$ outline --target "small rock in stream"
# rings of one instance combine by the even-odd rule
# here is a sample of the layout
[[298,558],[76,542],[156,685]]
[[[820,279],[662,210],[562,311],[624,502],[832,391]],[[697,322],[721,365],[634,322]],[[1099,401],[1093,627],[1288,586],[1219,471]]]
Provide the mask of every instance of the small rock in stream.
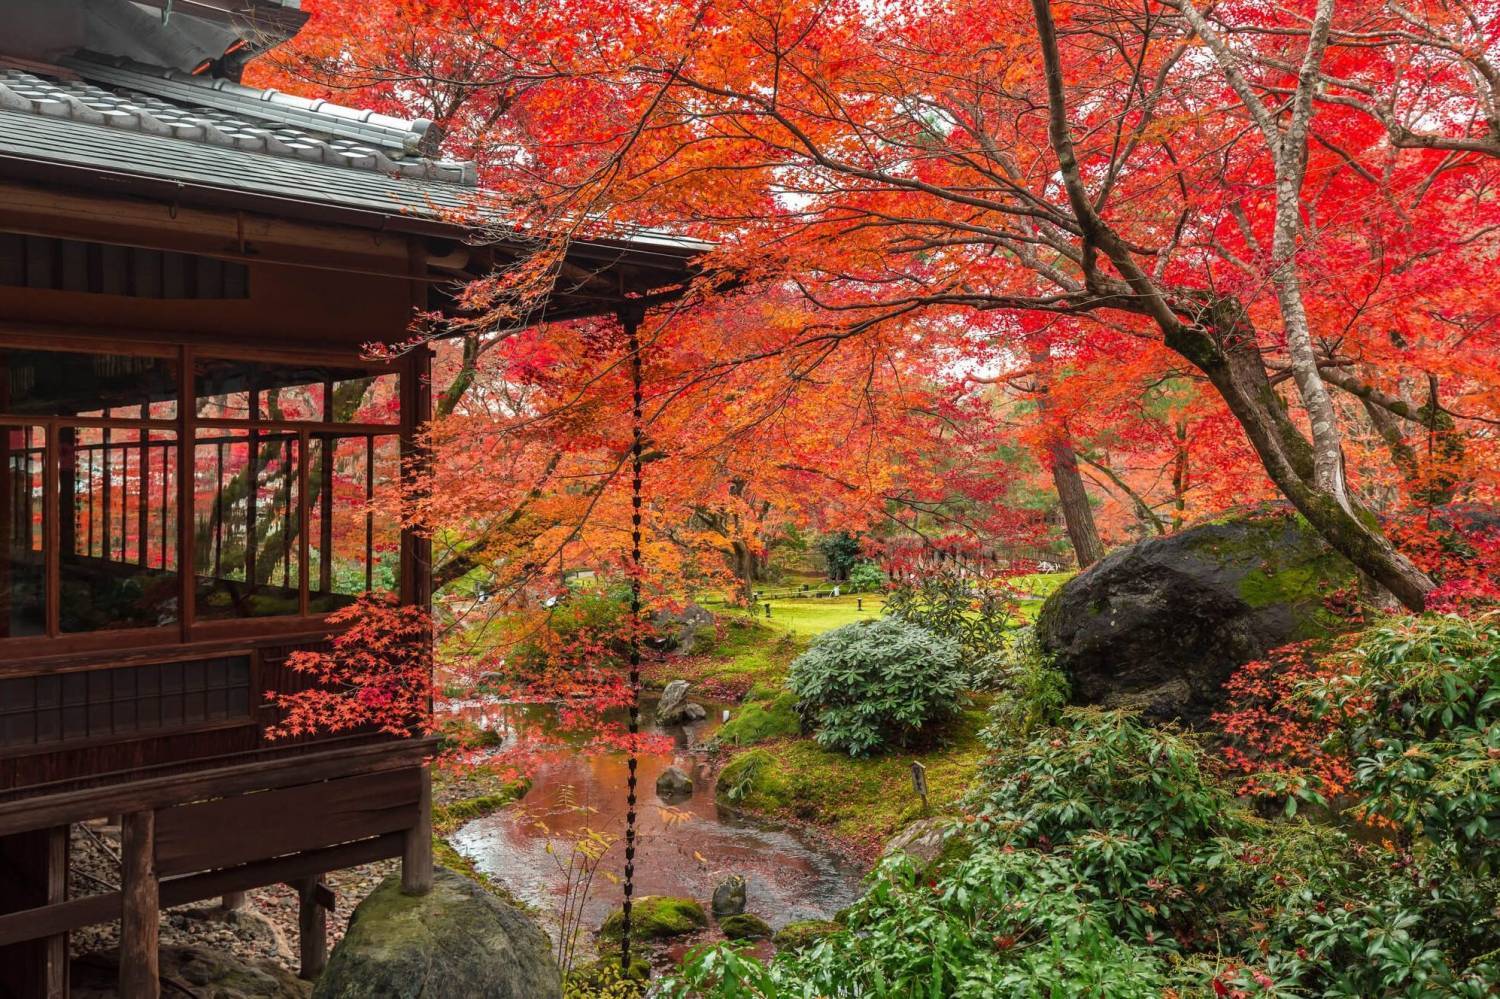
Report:
[[712,911],[716,917],[721,917],[742,914],[746,907],[746,882],[744,877],[737,874],[730,874],[716,885],[711,902]]
[[691,796],[694,789],[693,779],[685,772],[676,766],[667,768],[656,780],[656,790],[658,797],[667,802],[679,801]]

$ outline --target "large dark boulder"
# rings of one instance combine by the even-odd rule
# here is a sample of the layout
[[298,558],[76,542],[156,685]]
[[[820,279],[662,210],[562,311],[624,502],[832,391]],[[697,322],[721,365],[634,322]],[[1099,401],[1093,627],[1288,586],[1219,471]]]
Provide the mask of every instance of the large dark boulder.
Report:
[[1149,719],[1201,722],[1222,703],[1222,683],[1241,665],[1289,642],[1329,635],[1348,625],[1329,605],[1328,596],[1353,581],[1354,567],[1327,546],[1301,518],[1279,512],[1249,515],[1189,528],[1169,537],[1145,540],[1108,556],[1055,592],[1044,604],[1035,626],[1039,645],[1072,680],[1075,703],[1138,709]]
[[473,881],[439,867],[431,891],[419,897],[402,894],[397,877],[388,878],[353,911],[346,934],[334,950],[314,990],[313,999],[521,999],[562,999],[561,976],[547,935],[525,913],[505,903]]

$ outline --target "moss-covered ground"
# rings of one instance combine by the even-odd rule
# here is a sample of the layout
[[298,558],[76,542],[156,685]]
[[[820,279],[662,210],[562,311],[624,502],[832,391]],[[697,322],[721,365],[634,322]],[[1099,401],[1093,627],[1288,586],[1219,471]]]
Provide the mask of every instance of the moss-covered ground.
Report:
[[719,637],[709,651],[692,655],[676,655],[648,667],[646,680],[649,685],[659,687],[674,679],[686,679],[707,696],[736,700],[758,685],[779,688],[787,674],[790,663],[806,646],[807,641],[785,630],[767,626],[734,614],[726,614],[720,617]]
[[718,776],[719,796],[726,804],[781,819],[814,825],[868,857],[876,855],[886,838],[923,811],[912,786],[912,763],[921,762],[925,768],[930,810],[936,814],[953,810],[986,756],[977,734],[986,722],[985,699],[979,699],[947,728],[944,742],[922,752],[895,752],[868,758],[851,758],[845,753],[823,749],[811,737],[778,739],[752,747],[731,759]]

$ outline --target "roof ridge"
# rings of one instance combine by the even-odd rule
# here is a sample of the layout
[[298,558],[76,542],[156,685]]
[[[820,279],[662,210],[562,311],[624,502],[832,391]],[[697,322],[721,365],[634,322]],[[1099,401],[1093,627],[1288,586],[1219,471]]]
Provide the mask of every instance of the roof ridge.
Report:
[[343,124],[368,141],[375,135],[385,134],[395,141],[414,150],[432,122],[426,119],[407,119],[338,104],[327,100],[300,97],[271,88],[254,88],[225,79],[197,76],[177,69],[142,63],[126,58],[79,51],[61,60],[62,65],[77,72],[85,78],[137,88],[164,97],[182,97],[190,94],[205,105],[223,110],[241,111],[292,124],[306,123],[305,115],[317,115],[319,123],[333,129]]

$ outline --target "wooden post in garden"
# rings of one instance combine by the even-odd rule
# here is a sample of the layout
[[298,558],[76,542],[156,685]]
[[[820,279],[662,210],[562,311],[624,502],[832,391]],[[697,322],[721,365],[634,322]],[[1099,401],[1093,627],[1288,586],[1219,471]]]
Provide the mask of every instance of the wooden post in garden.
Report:
[[423,766],[420,777],[419,818],[417,823],[406,831],[402,863],[402,891],[409,895],[421,895],[429,891],[433,883],[432,820],[432,791],[430,770]]
[[321,876],[302,879],[297,885],[299,896],[299,977],[305,980],[315,979],[324,969],[327,959],[327,910],[323,897],[327,890],[322,884]]
[[154,811],[149,809],[123,815],[121,831],[122,902],[119,971],[119,991],[124,999],[158,999],[160,992],[158,958],[159,886],[155,868]]
[[921,800],[924,814],[930,813],[930,809],[928,801],[928,790],[924,764],[918,761],[914,761],[911,766],[912,780],[914,790]]
[[766,619],[771,619],[772,613],[771,604],[769,602],[765,604]]

